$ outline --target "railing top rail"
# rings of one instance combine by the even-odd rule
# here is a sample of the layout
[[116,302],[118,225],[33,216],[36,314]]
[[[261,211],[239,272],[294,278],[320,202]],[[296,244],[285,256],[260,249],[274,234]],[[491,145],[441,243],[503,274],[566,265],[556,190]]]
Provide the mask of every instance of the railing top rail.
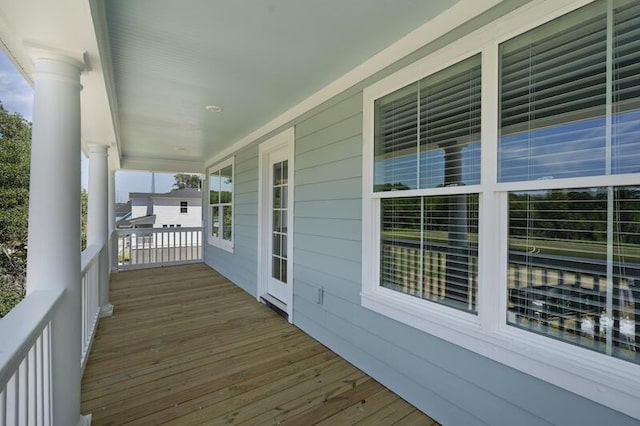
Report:
[[89,246],[84,250],[82,251],[81,256],[81,275],[85,274],[91,265],[98,257],[100,253],[104,247],[104,245],[98,244],[94,244]]
[[140,228],[122,229],[118,229],[114,230],[114,234],[118,235],[122,235],[133,234],[140,235],[158,233],[168,233],[187,232],[202,231],[204,227],[185,227],[163,228]]
[[65,290],[60,288],[55,290],[37,291],[31,293],[5,316],[0,321],[0,358],[0,388],[4,387],[23,359],[50,319]]

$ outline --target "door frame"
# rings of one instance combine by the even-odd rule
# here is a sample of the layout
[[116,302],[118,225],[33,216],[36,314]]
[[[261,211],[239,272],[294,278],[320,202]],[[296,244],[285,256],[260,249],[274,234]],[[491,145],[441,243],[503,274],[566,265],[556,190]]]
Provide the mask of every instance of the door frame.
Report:
[[269,166],[269,153],[288,147],[288,189],[287,234],[287,295],[286,306],[284,310],[287,314],[289,323],[293,323],[293,301],[294,231],[294,159],[295,131],[293,126],[259,144],[258,169],[258,248],[257,259],[258,263],[257,286],[257,300],[261,302],[265,299],[270,302],[267,292],[268,275],[269,271],[268,263],[271,259],[266,259],[266,255],[269,251],[270,238],[265,238],[265,234],[270,228],[269,223],[270,217],[269,194],[271,190],[269,186],[271,170]]

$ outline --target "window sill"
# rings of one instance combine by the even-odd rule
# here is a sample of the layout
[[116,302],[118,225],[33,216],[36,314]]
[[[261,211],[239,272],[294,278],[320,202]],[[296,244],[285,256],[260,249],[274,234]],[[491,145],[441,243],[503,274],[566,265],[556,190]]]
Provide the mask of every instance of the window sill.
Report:
[[640,366],[632,363],[513,327],[505,324],[493,332],[482,329],[479,317],[443,306],[409,296],[379,287],[362,292],[361,301],[363,307],[437,337],[505,365],[636,418],[640,418]]
[[208,240],[208,244],[226,251],[232,253],[234,252],[234,245],[232,241],[229,241],[211,237],[209,237]]

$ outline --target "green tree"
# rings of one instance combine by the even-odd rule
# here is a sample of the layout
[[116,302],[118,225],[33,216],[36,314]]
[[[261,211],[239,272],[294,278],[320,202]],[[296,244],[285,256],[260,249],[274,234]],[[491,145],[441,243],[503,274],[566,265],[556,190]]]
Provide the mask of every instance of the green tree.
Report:
[[24,297],[26,274],[27,241],[30,157],[31,131],[31,123],[18,114],[11,114],[0,103],[0,317],[4,316],[8,311]]
[[200,179],[199,175],[189,174],[175,174],[174,177],[175,182],[173,186],[173,189],[196,188],[200,188]]
[[87,222],[88,200],[88,194],[86,190],[82,187],[81,194],[81,250],[85,249],[87,245]]

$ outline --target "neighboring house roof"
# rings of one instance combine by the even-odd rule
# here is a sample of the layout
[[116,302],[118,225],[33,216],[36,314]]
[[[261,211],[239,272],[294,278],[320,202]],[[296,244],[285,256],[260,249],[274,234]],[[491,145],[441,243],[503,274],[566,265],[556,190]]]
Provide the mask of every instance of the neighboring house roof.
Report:
[[129,199],[138,198],[200,198],[202,193],[200,189],[196,188],[185,188],[181,189],[175,190],[165,193],[143,193],[133,192],[129,194]]
[[131,212],[131,201],[129,201],[125,203],[116,203],[115,210],[115,212],[116,216],[121,217],[119,216],[123,217],[127,215],[127,214]]
[[123,229],[131,228],[131,227],[139,225],[149,224],[153,225],[156,219],[156,215],[148,215],[135,218],[131,219],[129,214],[126,219],[122,219],[116,223],[116,228]]

